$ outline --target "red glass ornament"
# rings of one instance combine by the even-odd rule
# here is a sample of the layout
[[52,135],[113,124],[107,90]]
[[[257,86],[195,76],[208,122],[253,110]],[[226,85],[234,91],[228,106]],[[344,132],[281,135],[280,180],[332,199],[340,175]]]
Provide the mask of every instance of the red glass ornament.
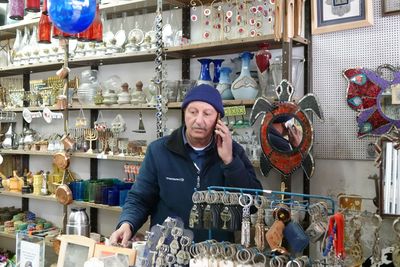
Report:
[[41,43],[51,43],[51,35],[52,25],[49,16],[42,13],[41,17],[40,18],[38,30],[38,42]]
[[271,55],[270,51],[269,50],[269,44],[267,43],[263,43],[259,45],[259,49],[255,56],[256,60],[256,63],[257,67],[260,71],[262,73],[267,70],[269,70]]
[[24,17],[24,0],[10,0],[9,4],[10,14],[9,18],[13,20],[22,20]]
[[31,12],[40,12],[40,0],[26,0],[26,5],[25,10]]
[[62,37],[62,31],[59,29],[54,25],[53,26],[53,36],[52,34],[53,38],[54,38],[58,39]]
[[101,14],[99,8],[99,4],[97,4],[96,9],[96,16],[91,26],[92,28],[92,33],[91,40],[98,42],[102,42],[103,40],[103,25],[101,19]]

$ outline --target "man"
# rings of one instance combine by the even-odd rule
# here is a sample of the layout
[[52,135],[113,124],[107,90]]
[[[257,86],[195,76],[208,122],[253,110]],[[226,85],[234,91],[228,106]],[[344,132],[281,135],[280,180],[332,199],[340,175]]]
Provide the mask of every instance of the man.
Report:
[[[169,216],[181,217],[188,229],[189,214],[193,204],[191,199],[195,188],[199,190],[206,190],[208,186],[223,186],[262,189],[261,185],[257,178],[253,167],[241,146],[237,143],[232,141],[230,131],[220,118],[224,116],[223,104],[219,92],[214,88],[208,85],[198,85],[188,92],[182,104],[185,125],[175,130],[171,135],[159,139],[151,143],[147,149],[145,158],[135,183],[129,193],[120,218],[117,229],[110,237],[112,244],[121,242],[124,247],[134,233],[146,222],[148,215],[151,215],[151,225],[160,224]],[[213,231],[213,238],[220,240],[232,240],[234,234],[224,231]],[[209,230],[194,230],[195,241],[201,241],[207,239]]]
[[[272,126],[268,128],[268,138],[270,143],[273,148],[282,151],[286,152],[291,151],[295,148],[298,147],[301,142],[302,137],[302,133],[294,124],[288,123],[295,117],[287,115],[283,115],[285,116],[280,116],[274,119]],[[284,137],[287,136],[287,138]]]

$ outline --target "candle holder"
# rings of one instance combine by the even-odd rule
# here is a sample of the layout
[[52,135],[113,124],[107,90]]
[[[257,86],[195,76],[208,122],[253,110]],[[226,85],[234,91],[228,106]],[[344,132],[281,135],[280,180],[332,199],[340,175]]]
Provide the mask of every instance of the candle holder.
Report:
[[86,153],[91,154],[93,153],[92,144],[92,142],[97,140],[98,138],[98,133],[95,129],[91,128],[87,128],[89,129],[84,129],[84,137],[86,141],[89,141],[89,148]]

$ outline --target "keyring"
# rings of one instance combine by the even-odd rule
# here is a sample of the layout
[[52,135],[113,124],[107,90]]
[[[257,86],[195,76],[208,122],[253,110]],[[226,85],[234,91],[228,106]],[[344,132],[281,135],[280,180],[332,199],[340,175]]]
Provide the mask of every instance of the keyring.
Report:
[[287,262],[286,267],[295,267],[297,264],[297,267],[302,267],[302,266],[298,260],[291,260]]
[[168,266],[170,266],[174,263],[176,262],[176,257],[172,254],[170,253],[166,255],[165,258],[165,262],[166,262]]
[[265,207],[265,206],[267,202],[265,197],[260,195],[256,195],[254,198],[254,204],[257,209],[259,209]]
[[239,263],[244,264],[249,262],[252,257],[251,252],[247,249],[243,248],[239,250],[238,250],[236,254],[236,258]]
[[[265,266],[266,266],[266,262],[267,260],[265,255],[258,251],[259,252],[254,253],[252,259],[253,264],[260,263]],[[256,260],[256,258],[261,258],[261,262],[260,260]]]
[[239,204],[243,207],[250,207],[252,205],[253,201],[253,199],[251,195],[249,194],[241,194],[239,198]]
[[380,215],[376,214],[375,213],[371,219],[371,222],[373,226],[377,229],[379,229],[380,228],[382,223],[382,219]]

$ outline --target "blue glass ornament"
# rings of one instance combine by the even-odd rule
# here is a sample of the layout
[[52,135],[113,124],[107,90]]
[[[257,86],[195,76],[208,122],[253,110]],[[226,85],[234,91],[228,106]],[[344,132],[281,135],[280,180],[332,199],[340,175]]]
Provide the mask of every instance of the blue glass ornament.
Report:
[[201,69],[198,81],[197,80],[197,85],[203,84],[207,84],[213,86],[215,86],[214,85],[211,78],[210,71],[210,64],[212,61],[213,60],[208,58],[204,58],[202,59],[198,59],[198,60],[201,64]]
[[212,61],[214,65],[214,75],[213,82],[214,84],[218,84],[219,82],[220,76],[220,72],[221,66],[224,60],[225,59],[216,59],[212,60]]
[[96,0],[49,0],[48,5],[48,9],[51,20],[57,28],[65,32],[70,34],[74,34],[82,32],[88,28],[92,23],[95,17],[96,11]]

